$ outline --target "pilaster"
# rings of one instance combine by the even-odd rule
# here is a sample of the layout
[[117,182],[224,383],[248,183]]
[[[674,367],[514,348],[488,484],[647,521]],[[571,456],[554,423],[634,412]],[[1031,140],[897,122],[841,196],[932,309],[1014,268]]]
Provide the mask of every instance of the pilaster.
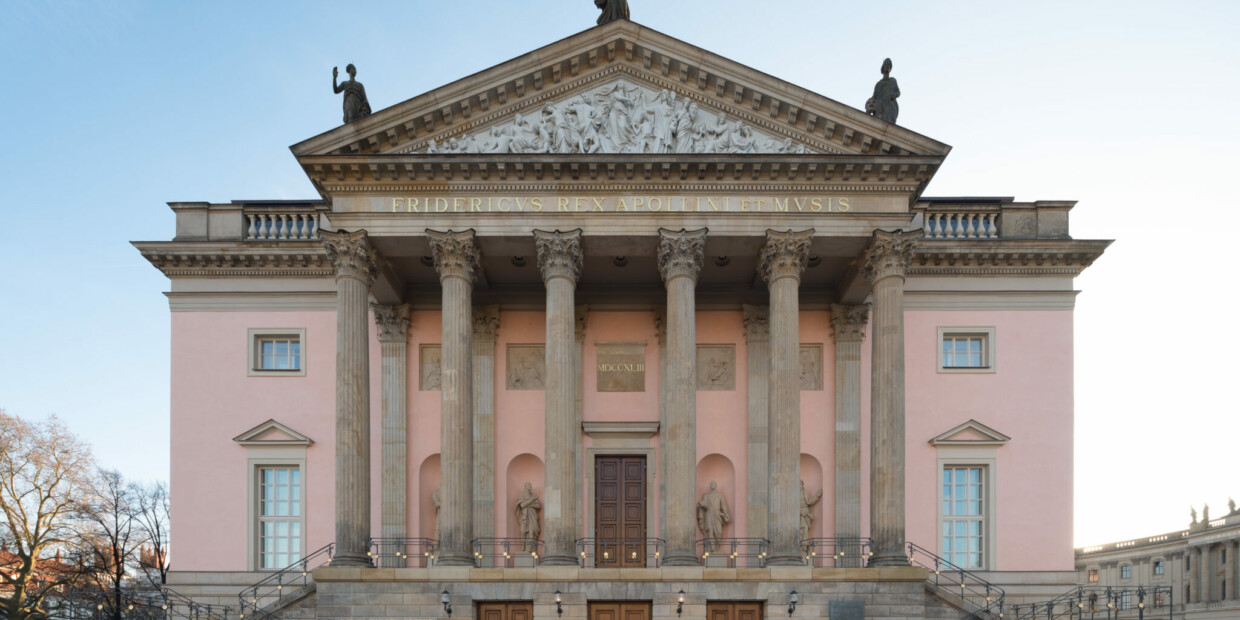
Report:
[[[410,311],[407,305],[396,306],[372,304],[381,350],[381,538],[407,538],[407,473],[408,469],[407,450],[407,420],[408,416],[407,375],[408,338],[410,323]],[[402,560],[389,553],[381,559],[382,566],[403,566]]]
[[767,283],[770,293],[769,327],[770,331],[770,353],[768,432],[769,483],[767,529],[772,548],[767,564],[773,566],[803,565],[799,536],[801,499],[800,485],[799,298],[800,276],[808,261],[809,249],[814,230],[796,232],[768,230],[765,244],[760,255],[759,272]]
[[[831,321],[835,355],[835,388],[834,392],[835,426],[835,536],[839,538],[859,538],[861,533],[861,436],[860,429],[861,351],[869,310],[869,305],[837,305],[831,305]],[[859,563],[861,558],[857,557],[846,561]]]
[[768,468],[768,430],[770,354],[769,306],[742,305],[742,318],[746,333],[747,369],[747,483],[747,538],[767,538]]
[[478,538],[494,538],[495,524],[494,474],[495,470],[495,357],[497,332],[500,324],[500,310],[498,304],[475,308],[473,314],[473,380],[474,406],[473,527],[473,537]]
[[480,268],[480,257],[473,230],[440,232],[428,229],[426,232],[442,288],[441,381],[441,518],[439,564],[447,566],[473,566],[472,532],[473,480],[473,350],[472,290]]

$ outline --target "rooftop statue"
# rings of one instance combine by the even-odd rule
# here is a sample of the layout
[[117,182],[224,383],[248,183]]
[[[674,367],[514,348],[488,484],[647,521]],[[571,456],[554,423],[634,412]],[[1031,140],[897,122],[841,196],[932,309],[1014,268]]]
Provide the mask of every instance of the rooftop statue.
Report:
[[602,12],[597,21],[598,26],[614,21],[621,19],[630,20],[630,15],[627,0],[594,0],[595,4]]
[[338,67],[333,67],[333,88],[335,94],[344,93],[343,106],[343,122],[346,124],[372,114],[363,85],[355,79],[356,69],[353,64],[348,64],[346,68],[350,80],[337,84]]
[[895,78],[889,76],[893,65],[889,58],[884,60],[881,70],[884,77],[876,83],[872,98],[866,102],[866,112],[883,120],[890,123],[895,123],[898,117],[899,109],[896,99],[901,95]]

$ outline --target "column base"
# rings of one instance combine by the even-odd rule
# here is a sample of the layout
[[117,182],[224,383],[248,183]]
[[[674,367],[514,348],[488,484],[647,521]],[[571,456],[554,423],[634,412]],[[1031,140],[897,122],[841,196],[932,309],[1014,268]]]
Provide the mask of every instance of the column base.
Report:
[[702,564],[695,555],[681,552],[675,553],[667,553],[660,562],[660,566],[667,566],[671,567],[678,566],[699,566]]
[[545,555],[541,560],[540,565],[545,566],[578,566],[579,564],[578,557],[573,555],[556,554],[554,555]]
[[453,553],[451,554],[444,554],[437,557],[435,561],[435,565],[446,566],[475,566],[475,557],[471,555],[465,555]]
[[876,551],[874,555],[869,559],[868,566],[872,567],[887,566],[910,566],[909,557],[901,551]]
[[353,553],[337,552],[332,558],[330,564],[332,566],[372,567],[371,557],[365,554],[357,554]]
[[766,566],[805,566],[806,562],[804,556],[796,552],[788,552],[773,552],[766,561]]

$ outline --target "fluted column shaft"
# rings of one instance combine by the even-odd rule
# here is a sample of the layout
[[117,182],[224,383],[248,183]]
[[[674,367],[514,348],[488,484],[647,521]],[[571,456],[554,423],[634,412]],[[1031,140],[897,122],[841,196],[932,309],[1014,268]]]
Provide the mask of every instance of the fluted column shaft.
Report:
[[809,247],[814,230],[800,232],[767,230],[767,242],[760,255],[759,271],[768,285],[770,297],[769,322],[771,359],[769,377],[768,467],[769,478],[767,530],[771,548],[768,565],[802,565],[804,561],[799,549],[801,496],[800,483],[799,290],[800,276],[808,260]]
[[1226,543],[1227,551],[1226,579],[1228,590],[1226,594],[1228,599],[1240,599],[1240,560],[1240,540],[1233,540]]
[[903,295],[905,274],[920,232],[890,232],[877,230],[864,256],[864,268],[872,283],[873,318],[872,343],[870,520],[874,554],[870,561],[870,566],[909,565],[905,548],[905,379]]
[[667,291],[667,375],[668,383],[665,436],[667,453],[663,455],[667,498],[665,531],[666,553],[664,564],[671,566],[697,565],[696,546],[697,516],[696,479],[696,322],[695,289],[702,262],[707,229],[691,231],[659,229],[658,265]]
[[[840,538],[858,538],[861,534],[861,501],[860,488],[861,446],[860,423],[861,351],[869,309],[868,305],[845,306],[833,304],[831,311],[835,357],[835,523],[835,537]],[[859,567],[861,557],[844,558],[846,565]]]
[[[381,537],[386,538],[405,538],[407,534],[407,376],[408,334],[410,322],[408,305],[394,306],[372,304],[378,331],[381,353],[381,442]],[[402,566],[404,562],[393,554],[387,554],[381,559],[382,566]]]
[[474,488],[473,519],[473,534],[475,538],[494,538],[495,511],[494,500],[494,490],[495,366],[496,335],[499,324],[499,306],[488,306],[475,309],[473,317],[473,338],[474,444],[473,484]]
[[368,315],[369,288],[377,273],[376,257],[364,230],[355,232],[320,232],[327,255],[336,273],[337,304],[336,407],[336,496],[336,548],[333,564],[339,566],[369,566],[368,545],[370,521],[370,471]]
[[582,259],[580,246],[581,230],[567,232],[534,230],[539,265],[546,289],[546,334],[545,437],[546,471],[543,514],[545,546],[544,565],[575,565],[577,561],[575,553],[578,524],[577,456],[580,432],[576,411],[577,374],[574,365],[576,315],[575,310],[575,287],[581,271]]
[[770,364],[769,310],[768,306],[742,305],[742,317],[746,332],[747,370],[747,448],[746,452],[747,472],[747,536],[753,538],[767,538],[768,469],[769,378]]
[[445,232],[427,230],[435,265],[440,277],[442,297],[441,376],[441,518],[439,563],[448,566],[471,566],[474,562],[472,545],[473,461],[472,289],[479,269],[480,256],[475,244],[473,231]]

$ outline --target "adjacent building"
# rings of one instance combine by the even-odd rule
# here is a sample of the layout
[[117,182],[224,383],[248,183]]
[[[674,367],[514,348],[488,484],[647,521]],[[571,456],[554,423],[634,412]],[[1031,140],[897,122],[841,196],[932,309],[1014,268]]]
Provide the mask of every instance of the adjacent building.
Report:
[[172,533],[178,548],[172,588],[253,615],[313,617],[660,618],[807,616],[887,618],[951,617],[1062,592],[1072,584],[1073,280],[1110,242],[1071,238],[1071,202],[923,195],[951,148],[943,143],[624,19],[588,30],[296,144],[291,150],[320,195],[304,201],[174,202],[175,237],[134,244],[169,279],[172,320]]

